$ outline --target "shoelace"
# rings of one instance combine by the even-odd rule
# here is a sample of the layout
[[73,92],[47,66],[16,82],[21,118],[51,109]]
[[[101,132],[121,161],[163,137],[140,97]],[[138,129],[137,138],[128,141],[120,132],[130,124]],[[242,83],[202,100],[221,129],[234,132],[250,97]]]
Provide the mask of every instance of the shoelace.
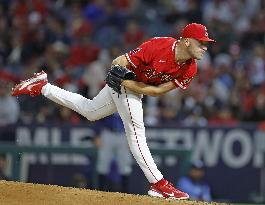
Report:
[[180,190],[176,189],[172,183],[170,182],[169,181],[167,185],[171,186],[169,187],[173,189],[178,193],[182,193]]

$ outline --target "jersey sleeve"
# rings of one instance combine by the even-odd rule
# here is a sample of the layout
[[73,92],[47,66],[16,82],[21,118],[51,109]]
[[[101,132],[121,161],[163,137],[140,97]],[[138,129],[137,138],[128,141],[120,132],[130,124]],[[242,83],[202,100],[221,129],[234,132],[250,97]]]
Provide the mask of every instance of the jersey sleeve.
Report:
[[197,72],[197,65],[196,63],[192,65],[188,71],[179,77],[178,77],[172,81],[176,86],[177,87],[178,87],[185,90],[186,89],[188,88],[191,83]]
[[127,53],[125,55],[129,63],[135,68],[136,68],[140,65],[145,65],[149,64],[152,60],[152,54],[153,42],[150,40],[145,42],[135,49],[130,51]]

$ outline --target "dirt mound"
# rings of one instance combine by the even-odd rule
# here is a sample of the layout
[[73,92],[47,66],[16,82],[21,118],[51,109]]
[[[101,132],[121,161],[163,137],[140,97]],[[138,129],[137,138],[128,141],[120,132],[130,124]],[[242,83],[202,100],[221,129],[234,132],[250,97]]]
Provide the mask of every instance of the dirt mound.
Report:
[[14,182],[0,181],[0,205],[144,205],[179,205],[183,204],[188,205],[196,204],[203,205],[214,205],[219,203],[212,203],[200,202],[189,200],[184,200],[179,201],[175,200],[168,200],[145,196],[128,194],[117,193],[109,192],[102,192],[93,190],[89,190],[72,188],[68,188],[59,186],[24,183]]

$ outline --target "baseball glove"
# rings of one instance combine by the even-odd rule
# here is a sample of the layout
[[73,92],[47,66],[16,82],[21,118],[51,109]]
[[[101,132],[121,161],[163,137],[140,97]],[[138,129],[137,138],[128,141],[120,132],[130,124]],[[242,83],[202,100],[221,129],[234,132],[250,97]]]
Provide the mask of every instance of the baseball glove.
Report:
[[131,71],[125,67],[119,65],[115,65],[111,67],[107,74],[106,81],[107,85],[113,89],[113,90],[119,94],[121,94],[121,84],[123,80],[134,80],[136,77],[135,73],[132,71]]

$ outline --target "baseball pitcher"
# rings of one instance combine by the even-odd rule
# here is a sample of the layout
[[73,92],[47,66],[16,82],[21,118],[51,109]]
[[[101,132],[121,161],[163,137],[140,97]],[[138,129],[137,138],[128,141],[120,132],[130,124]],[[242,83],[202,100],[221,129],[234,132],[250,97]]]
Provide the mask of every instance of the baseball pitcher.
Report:
[[11,94],[15,96],[26,94],[33,96],[42,95],[59,104],[67,107],[79,113],[91,121],[99,120],[117,111],[123,121],[130,150],[150,183],[149,195],[158,197],[178,199],[188,199],[189,195],[175,188],[171,183],[166,180],[156,166],[150,152],[146,141],[144,121],[143,120],[142,95],[158,96],[176,88],[185,89],[189,86],[197,71],[197,65],[196,60],[200,60],[206,51],[208,43],[215,41],[208,37],[207,29],[204,25],[193,23],[187,25],[182,31],[181,36],[179,40],[169,37],[159,37],[153,38],[145,42],[135,49],[114,59],[106,79],[106,86],[100,91],[98,95],[91,100],[84,97],[78,94],[69,92],[58,87],[50,84],[47,79],[47,75],[44,71],[37,73],[31,78],[22,82],[14,87]]

